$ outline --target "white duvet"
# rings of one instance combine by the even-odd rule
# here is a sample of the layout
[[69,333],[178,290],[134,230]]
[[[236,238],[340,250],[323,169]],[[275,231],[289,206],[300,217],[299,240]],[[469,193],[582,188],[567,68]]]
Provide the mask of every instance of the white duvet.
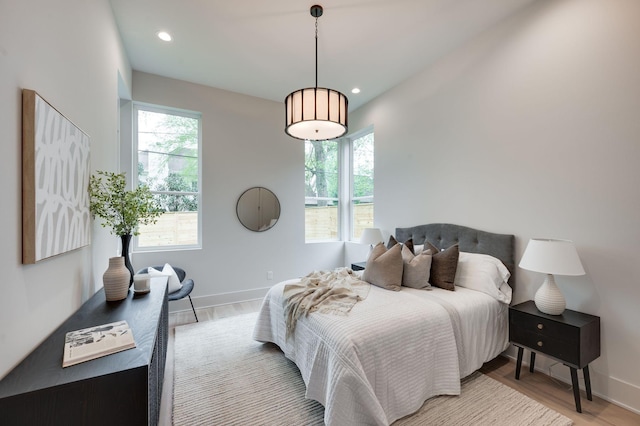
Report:
[[453,292],[436,288],[432,291],[418,290],[403,287],[401,291],[394,292],[371,286],[368,297],[355,305],[347,316],[316,313],[299,319],[293,336],[287,340],[282,295],[284,285],[299,280],[290,280],[276,285],[269,291],[263,302],[254,331],[254,338],[259,341],[275,343],[298,366],[306,386],[306,397],[320,402],[325,408],[324,420],[327,425],[386,425],[418,410],[426,399],[436,395],[456,395],[460,393],[460,380],[503,351],[508,346],[507,318],[508,306],[483,293],[459,287]]

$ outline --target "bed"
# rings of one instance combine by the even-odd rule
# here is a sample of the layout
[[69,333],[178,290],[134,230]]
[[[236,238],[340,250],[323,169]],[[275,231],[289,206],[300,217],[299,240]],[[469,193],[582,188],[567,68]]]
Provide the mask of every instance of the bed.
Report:
[[[391,291],[372,285],[365,299],[355,304],[347,316],[315,313],[300,318],[292,335],[287,338],[283,292],[285,286],[300,281],[296,279],[282,282],[271,288],[263,301],[254,330],[254,340],[277,344],[286,356],[296,364],[306,385],[306,397],[320,402],[325,408],[324,420],[327,425],[364,424],[387,425],[418,410],[427,399],[437,395],[459,395],[460,381],[506,349],[508,345],[508,302],[483,292],[458,286],[452,291],[435,288],[429,291],[404,287],[399,291]],[[400,243],[411,239],[416,246],[428,241],[442,251],[457,243],[461,252],[486,254],[500,260],[509,273],[505,275],[510,291],[515,285],[514,236],[487,232],[452,224],[429,224],[406,228],[396,228],[395,237]]]

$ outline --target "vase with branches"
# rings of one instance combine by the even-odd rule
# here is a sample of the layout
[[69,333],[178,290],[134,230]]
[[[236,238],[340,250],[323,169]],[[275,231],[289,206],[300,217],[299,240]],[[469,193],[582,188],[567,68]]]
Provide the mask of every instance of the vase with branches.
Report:
[[129,245],[133,235],[139,235],[139,226],[157,223],[157,217],[161,215],[162,211],[157,203],[148,187],[144,185],[139,186],[133,190],[127,190],[125,173],[117,173],[102,171],[98,171],[90,177],[89,187],[90,211],[93,217],[98,217],[102,220],[101,225],[105,227],[109,227],[112,234],[120,236],[122,244],[122,254],[126,266],[130,273],[130,285],[133,281],[133,269],[129,257]]

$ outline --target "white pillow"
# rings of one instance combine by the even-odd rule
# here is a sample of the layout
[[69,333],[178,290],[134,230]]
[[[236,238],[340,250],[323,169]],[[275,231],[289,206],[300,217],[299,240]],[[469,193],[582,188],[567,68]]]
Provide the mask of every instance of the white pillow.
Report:
[[510,273],[504,264],[498,259],[490,255],[464,252],[460,252],[458,262],[454,284],[458,286],[482,292],[491,296],[497,300],[507,304],[511,302],[512,290],[507,283],[510,276]]
[[162,271],[159,271],[151,267],[148,268],[148,273],[152,276],[168,276],[168,293],[172,293],[181,289],[182,285],[177,274],[173,268],[167,263],[164,266]]

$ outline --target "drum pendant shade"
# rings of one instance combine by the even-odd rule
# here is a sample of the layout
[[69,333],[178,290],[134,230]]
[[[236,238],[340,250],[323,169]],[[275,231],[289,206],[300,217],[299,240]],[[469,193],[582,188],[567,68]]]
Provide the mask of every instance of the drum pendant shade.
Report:
[[315,5],[310,8],[311,15],[316,18],[316,34],[315,38],[316,58],[316,86],[297,90],[288,95],[285,99],[285,132],[292,137],[303,140],[328,140],[340,137],[347,133],[348,127],[348,98],[340,92],[333,89],[318,87],[317,82],[318,67],[317,60],[317,20],[323,11],[321,6]]

